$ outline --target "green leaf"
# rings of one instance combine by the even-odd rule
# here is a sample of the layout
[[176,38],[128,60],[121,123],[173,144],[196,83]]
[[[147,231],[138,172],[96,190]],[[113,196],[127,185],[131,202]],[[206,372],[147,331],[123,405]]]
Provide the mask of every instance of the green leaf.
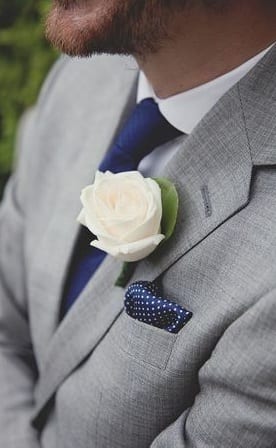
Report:
[[136,264],[136,262],[128,263],[129,262],[124,262],[123,265],[121,272],[118,278],[115,283],[115,286],[125,288],[127,284],[132,276],[134,272]]
[[[171,237],[174,231],[177,219],[179,204],[179,199],[177,191],[173,183],[165,178],[153,178],[153,180],[157,182],[161,190],[162,205],[162,209],[161,232],[165,237],[158,247],[159,247],[166,241]],[[137,263],[136,262],[132,263],[124,262],[120,275],[116,281],[114,286],[125,288],[133,274]]]
[[165,239],[161,243],[161,245],[169,239],[172,235],[174,231],[177,219],[178,212],[179,206],[179,199],[177,191],[173,183],[168,180],[169,179],[163,178],[153,178],[158,184],[161,190],[162,204],[162,209],[161,232],[165,235]]

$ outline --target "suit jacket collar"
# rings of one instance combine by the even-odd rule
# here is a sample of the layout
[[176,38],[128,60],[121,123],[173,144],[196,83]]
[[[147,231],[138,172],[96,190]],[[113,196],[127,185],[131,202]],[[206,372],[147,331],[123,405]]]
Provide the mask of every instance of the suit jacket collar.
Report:
[[276,135],[276,44],[272,49],[248,75],[240,81],[238,85],[241,104],[244,117],[244,121],[248,139],[248,143],[251,153],[252,161],[255,166],[266,165],[276,165],[276,153],[275,149]]
[[[183,146],[170,162],[163,174],[176,184],[180,198],[180,207],[177,227],[171,239],[151,257],[139,263],[131,281],[138,279],[154,280],[218,227],[248,204],[249,200],[253,163],[275,163],[275,146],[276,142],[275,127],[271,117],[271,110],[276,109],[275,84],[276,49],[273,49],[257,67],[243,80],[226,94],[207,115],[189,137],[183,140]],[[36,393],[37,404],[36,417],[41,411],[60,385],[81,362],[95,349],[123,308],[124,290],[113,286],[120,269],[120,263],[107,256],[101,268],[90,281],[71,311],[54,334],[47,350],[41,368],[41,374]],[[63,251],[60,257],[61,268],[64,269],[73,246],[72,237],[71,242]],[[128,92],[132,90],[136,77],[133,77],[125,87]],[[258,134],[253,123],[262,126],[263,140]],[[122,102],[118,101],[117,113],[121,114]],[[104,125],[109,128],[110,122]]]
[[158,277],[175,262],[231,216],[248,203],[252,169],[252,163],[246,130],[244,126],[244,119],[237,86],[229,92],[201,122],[195,130],[183,143],[182,148],[171,161],[162,175],[175,183],[180,199],[179,215],[176,229],[169,242],[137,266],[134,279],[153,277]]

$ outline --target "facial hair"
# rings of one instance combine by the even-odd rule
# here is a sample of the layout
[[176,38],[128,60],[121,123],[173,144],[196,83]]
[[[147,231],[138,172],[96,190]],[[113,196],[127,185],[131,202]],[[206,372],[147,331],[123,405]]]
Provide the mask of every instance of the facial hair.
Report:
[[159,50],[165,40],[170,38],[167,24],[171,14],[176,12],[176,8],[184,7],[186,0],[54,0],[53,6],[46,23],[46,35],[53,45],[63,52],[73,56],[87,57],[95,53],[103,53],[141,56],[153,53]]

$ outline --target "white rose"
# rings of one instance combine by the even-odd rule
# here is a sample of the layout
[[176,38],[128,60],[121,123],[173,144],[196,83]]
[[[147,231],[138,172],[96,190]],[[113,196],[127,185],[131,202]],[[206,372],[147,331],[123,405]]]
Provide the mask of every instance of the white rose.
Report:
[[81,197],[83,208],[77,220],[89,229],[98,239],[91,242],[91,245],[102,250],[123,261],[132,262],[140,260],[151,254],[165,237],[161,232],[162,205],[161,196],[161,190],[157,182],[149,178],[144,178],[138,171],[133,171],[114,174],[110,172],[102,173],[97,171],[94,184],[88,186],[82,190]]

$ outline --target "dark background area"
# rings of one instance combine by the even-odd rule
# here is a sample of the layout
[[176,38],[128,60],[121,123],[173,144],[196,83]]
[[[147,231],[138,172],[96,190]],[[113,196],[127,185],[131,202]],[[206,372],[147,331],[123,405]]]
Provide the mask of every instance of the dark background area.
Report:
[[17,125],[19,119],[23,112],[35,102],[42,83],[50,67],[53,63],[57,55],[45,39],[43,22],[50,4],[50,0],[0,0],[0,199],[2,194],[4,185],[9,175],[11,170]]

